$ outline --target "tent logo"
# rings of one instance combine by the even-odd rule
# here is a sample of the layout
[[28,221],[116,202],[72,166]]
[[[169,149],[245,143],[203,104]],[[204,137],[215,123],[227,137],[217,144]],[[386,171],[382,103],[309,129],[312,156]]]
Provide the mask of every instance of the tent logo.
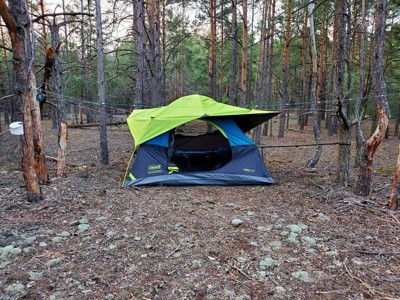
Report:
[[249,173],[252,173],[256,171],[253,169],[246,168],[242,170]]
[[148,168],[148,174],[160,173],[162,172],[161,165],[159,164],[157,165],[149,165]]

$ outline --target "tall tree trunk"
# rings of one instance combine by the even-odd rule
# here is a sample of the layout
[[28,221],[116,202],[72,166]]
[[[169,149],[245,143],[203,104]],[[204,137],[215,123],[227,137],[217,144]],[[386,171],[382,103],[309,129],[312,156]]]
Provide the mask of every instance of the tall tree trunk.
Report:
[[247,105],[247,76],[248,72],[247,67],[247,52],[248,37],[247,14],[247,0],[242,0],[242,26],[242,53],[241,76],[241,98],[240,103],[243,108]]
[[289,68],[289,47],[290,39],[291,31],[290,33],[291,25],[291,0],[287,0],[287,4],[285,33],[284,56],[283,64],[282,69],[283,73],[282,80],[282,95],[280,105],[280,110],[281,110],[279,127],[278,138],[283,138],[285,131],[285,122],[287,107],[286,107],[289,101],[288,90]]
[[102,28],[101,5],[100,0],[95,0],[96,8],[96,17],[97,39],[97,53],[98,93],[100,105],[100,140],[101,160],[102,164],[109,164],[109,156],[107,138],[107,129],[106,124],[107,122],[106,107],[104,71],[104,66],[103,33]]
[[[338,29],[338,25],[339,15],[335,14],[333,21],[334,22],[333,27],[333,34],[331,51],[330,66],[330,74],[329,89],[327,102],[327,106],[331,106],[334,102],[334,96],[337,92],[335,88],[335,76],[337,72],[337,57],[336,59],[337,51],[337,47],[338,39],[337,41]],[[328,130],[328,135],[331,136],[337,132],[337,118],[333,118],[330,114],[325,121],[325,126]],[[338,2],[336,0],[335,4],[335,11],[337,11]]]
[[232,0],[232,13],[231,36],[232,44],[231,57],[232,57],[230,73],[229,78],[229,103],[232,105],[237,105],[237,90],[236,83],[237,85],[238,62],[238,41],[237,30],[238,32],[237,25],[237,0]]
[[162,17],[161,24],[162,22],[161,37],[161,50],[162,60],[161,64],[162,72],[162,88],[161,86],[162,92],[162,101],[164,101],[160,104],[164,105],[167,104],[167,97],[166,93],[167,89],[166,82],[166,32],[167,34],[166,25],[166,1],[168,0],[161,0],[162,2]]
[[312,66],[311,89],[310,94],[312,106],[313,126],[314,136],[316,145],[315,150],[314,156],[308,160],[307,165],[308,168],[314,168],[317,164],[320,158],[322,153],[321,138],[321,132],[320,128],[319,115],[317,111],[317,78],[318,74],[317,57],[316,41],[314,27],[314,17],[313,19],[314,11],[314,4],[310,3],[308,6],[309,12],[310,26],[311,48],[312,62]]
[[341,0],[338,4],[337,17],[338,15],[337,52],[337,80],[338,102],[337,106],[338,108],[338,115],[340,115],[342,123],[340,127],[338,162],[337,181],[340,186],[348,186],[350,179],[349,169],[350,157],[351,128],[348,119],[348,100],[344,93],[345,85],[345,68],[347,56],[346,54],[349,49],[349,45],[347,45],[347,39],[346,30],[348,11],[347,0]]
[[388,125],[390,113],[387,95],[386,85],[384,81],[382,61],[383,59],[383,46],[385,34],[387,4],[387,0],[377,0],[376,3],[375,28],[374,37],[374,46],[372,56],[372,78],[376,104],[378,115],[378,125],[374,133],[365,143],[364,148],[358,181],[356,190],[357,194],[365,196],[369,195],[374,156],[385,134]]
[[209,50],[208,71],[208,93],[211,98],[216,98],[216,0],[211,0],[210,3],[210,41]]
[[144,33],[143,22],[143,0],[137,0],[136,7],[136,14],[137,22],[136,26],[137,30],[137,67],[138,71],[136,75],[136,101],[135,105],[139,107],[143,106],[144,88],[144,58],[145,60],[144,52],[144,48],[143,37]]
[[[59,31],[60,27],[56,24],[55,19],[50,27],[52,48],[54,53],[54,85],[56,109],[55,112],[57,114],[58,142],[58,149],[57,172],[57,177],[66,177],[67,175],[66,157],[67,139],[68,136],[67,131],[67,114],[66,109],[67,109],[65,101],[62,98],[63,93],[62,84],[62,76],[60,52],[60,43]],[[53,18],[57,18],[54,15]]]
[[[225,44],[224,33],[224,24],[225,20],[221,17],[221,23],[220,27],[221,37],[220,50],[219,69],[219,93],[218,98],[222,100],[226,100],[224,99],[224,87],[223,83],[224,75],[224,48]],[[224,4],[222,1],[221,6],[221,16],[225,16],[224,15]]]
[[[273,90],[272,86],[273,76],[273,69],[272,64],[273,66],[274,48],[274,38],[275,20],[275,16],[276,0],[271,0],[270,16],[268,24],[268,30],[269,34],[268,35],[270,39],[269,44],[269,52],[267,62],[268,67],[267,76],[267,92],[266,90],[267,98],[267,106],[270,108],[273,102]],[[268,128],[270,131],[270,135],[272,138],[272,120],[268,120],[270,121],[264,125],[263,135],[266,136],[268,135]]]
[[24,135],[21,139],[22,147],[22,165],[23,175],[27,192],[28,201],[37,201],[42,199],[42,195],[39,184],[40,178],[44,184],[48,182],[47,169],[45,163],[45,154],[43,144],[39,105],[36,99],[36,89],[31,88],[36,86],[35,76],[33,68],[33,56],[31,36],[32,32],[31,22],[28,13],[29,10],[25,1],[17,0],[8,0],[9,8],[4,0],[0,0],[0,14],[5,23],[9,33],[13,50],[13,63],[15,80],[16,92],[23,106]]
[[365,57],[364,53],[365,43],[366,19],[365,21],[365,0],[361,0],[361,18],[360,33],[359,56],[359,77],[360,75],[359,84],[359,95],[356,102],[355,108],[356,130],[356,147],[355,160],[354,167],[361,167],[361,159],[362,147],[365,141],[361,126],[362,116],[362,109],[365,104],[366,100],[365,93],[365,67],[364,63]]
[[302,57],[301,80],[302,84],[301,97],[301,102],[303,102],[302,106],[301,106],[299,122],[300,131],[304,131],[305,124],[306,118],[306,114],[308,111],[308,102],[307,95],[308,97],[307,88],[307,52],[308,54],[307,47],[307,30],[308,24],[307,26],[308,20],[307,15],[307,11],[305,11],[304,14],[304,22],[302,32]]
[[147,10],[149,26],[149,63],[150,71],[149,73],[151,77],[150,79],[151,85],[150,91],[151,103],[152,106],[160,106],[163,100],[159,98],[162,93],[161,87],[162,83],[161,76],[161,62],[160,29],[160,17],[159,8],[160,4],[159,0],[149,0],[147,4]]

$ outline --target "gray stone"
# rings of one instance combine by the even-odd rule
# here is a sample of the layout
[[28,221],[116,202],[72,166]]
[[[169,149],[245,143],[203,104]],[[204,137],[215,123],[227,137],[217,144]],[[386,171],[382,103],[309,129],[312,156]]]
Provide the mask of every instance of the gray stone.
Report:
[[50,268],[51,267],[52,267],[61,263],[61,259],[60,258],[57,258],[49,260],[46,264],[46,266]]
[[64,238],[59,236],[55,237],[52,239],[53,242],[58,243],[62,242]]
[[287,291],[286,290],[283,286],[276,286],[275,289],[276,293],[279,294],[283,294]]
[[62,237],[69,237],[72,235],[67,231],[63,231],[61,234]]
[[109,249],[112,250],[114,250],[118,247],[114,244],[110,244],[112,245],[109,245]]
[[203,267],[204,262],[202,261],[204,260],[199,259],[197,260],[192,260],[192,267],[198,269],[202,267]]
[[81,223],[78,227],[78,230],[83,233],[84,232],[88,231],[90,227],[90,225],[85,223]]
[[232,220],[231,224],[235,226],[236,227],[237,227],[243,224],[243,220],[236,218]]

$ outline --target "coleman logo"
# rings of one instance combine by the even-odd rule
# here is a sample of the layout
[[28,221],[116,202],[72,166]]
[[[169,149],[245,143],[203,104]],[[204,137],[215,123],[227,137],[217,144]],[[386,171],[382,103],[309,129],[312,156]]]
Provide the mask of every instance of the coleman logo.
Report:
[[149,172],[150,171],[160,170],[161,169],[161,165],[150,165],[148,168]]
[[256,171],[254,169],[250,169],[247,168],[243,169],[243,171],[251,173],[252,173]]

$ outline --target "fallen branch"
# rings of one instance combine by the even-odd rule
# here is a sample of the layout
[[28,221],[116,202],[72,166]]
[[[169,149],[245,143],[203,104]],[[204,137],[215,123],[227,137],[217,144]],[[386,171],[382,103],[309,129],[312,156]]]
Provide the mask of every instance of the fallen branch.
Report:
[[[101,125],[98,123],[92,123],[90,124],[74,124],[68,125],[68,128],[85,128],[94,127],[98,127]],[[115,126],[124,125],[127,123],[125,122],[114,122],[106,124],[108,126]]]

